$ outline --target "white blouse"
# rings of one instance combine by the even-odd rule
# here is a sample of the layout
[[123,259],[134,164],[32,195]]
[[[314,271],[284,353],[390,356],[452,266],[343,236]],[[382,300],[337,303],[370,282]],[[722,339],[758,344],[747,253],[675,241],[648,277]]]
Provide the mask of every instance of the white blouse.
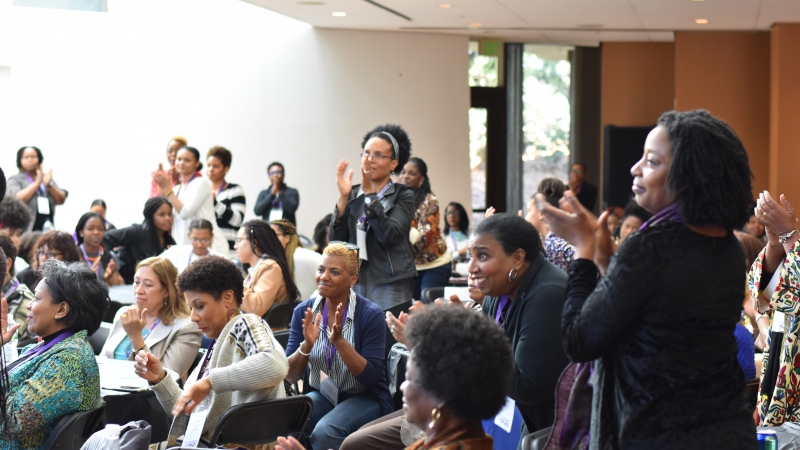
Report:
[[181,211],[173,210],[173,219],[172,236],[176,243],[190,245],[188,236],[191,220],[202,219],[208,220],[213,227],[214,240],[210,248],[218,252],[228,254],[229,245],[216,223],[216,218],[213,205],[212,189],[206,178],[196,177],[185,186],[177,185],[174,190],[176,195],[184,205]]

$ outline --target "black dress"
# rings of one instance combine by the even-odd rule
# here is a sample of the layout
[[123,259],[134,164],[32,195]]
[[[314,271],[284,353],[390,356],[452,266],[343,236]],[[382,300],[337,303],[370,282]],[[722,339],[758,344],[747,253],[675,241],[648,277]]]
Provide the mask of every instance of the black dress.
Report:
[[694,233],[682,223],[664,223],[630,235],[612,260],[606,277],[597,282],[597,269],[593,262],[583,259],[572,261],[566,302],[562,317],[562,336],[568,356],[577,363],[595,360],[590,449],[757,449],[753,416],[744,394],[744,375],[737,361],[737,345],[733,332],[741,311],[746,271],[743,252],[732,232],[723,238],[713,238]]

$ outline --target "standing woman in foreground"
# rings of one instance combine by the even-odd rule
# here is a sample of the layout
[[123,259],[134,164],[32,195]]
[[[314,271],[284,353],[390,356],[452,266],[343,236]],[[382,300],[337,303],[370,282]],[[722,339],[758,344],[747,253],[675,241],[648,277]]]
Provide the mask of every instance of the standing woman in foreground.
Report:
[[119,256],[123,263],[119,271],[126,284],[132,284],[134,280],[134,274],[138,263],[146,258],[156,256],[160,254],[175,243],[172,237],[171,232],[173,222],[172,205],[165,197],[159,196],[147,200],[143,209],[144,220],[143,224],[134,224],[128,227],[110,230],[105,233],[103,241],[103,247],[108,249],[120,247]]
[[612,241],[605,222],[608,212],[598,220],[568,191],[561,203],[566,212],[544,204],[543,215],[553,231],[576,246],[575,260],[570,264],[567,297],[562,316],[562,337],[568,356],[575,362],[594,361],[594,373],[590,449],[645,448],[672,449],[697,448],[756,449],[752,411],[744,395],[744,375],[737,361],[737,345],[732,331],[740,317],[745,280],[744,253],[732,231],[745,224],[751,197],[751,175],[746,151],[731,127],[704,111],[698,110],[684,113],[670,112],[663,114],[645,142],[643,158],[631,168],[636,203],[655,215],[622,244],[612,259]]
[[338,163],[336,177],[339,195],[333,214],[329,235],[329,241],[344,241],[357,245],[362,262],[360,276],[354,289],[356,293],[370,299],[385,310],[411,299],[413,283],[416,272],[409,236],[414,210],[414,192],[410,187],[392,182],[391,175],[404,167],[411,154],[411,143],[406,133],[399,125],[386,125],[377,127],[366,134],[362,142],[361,165],[362,185],[352,185],[353,169],[346,174],[348,163],[345,159]]

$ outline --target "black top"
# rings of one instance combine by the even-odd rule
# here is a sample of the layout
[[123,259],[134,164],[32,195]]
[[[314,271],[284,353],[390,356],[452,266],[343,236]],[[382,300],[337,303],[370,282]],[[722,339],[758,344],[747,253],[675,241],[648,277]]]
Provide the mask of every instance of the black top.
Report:
[[31,292],[35,292],[35,289],[41,279],[39,272],[34,270],[29,266],[16,274],[17,279],[23,284],[28,287]]
[[737,345],[733,331],[740,317],[744,295],[746,269],[743,251],[732,232],[723,238],[712,238],[695,233],[682,224],[664,223],[635,233],[628,237],[612,259],[605,278],[597,282],[597,268],[590,260],[578,259],[570,264],[567,297],[562,318],[563,343],[571,359],[578,362],[595,361],[591,440],[590,449],[683,449],[690,448],[751,449],[756,448],[754,421],[744,393],[744,376],[737,360]]
[[[530,432],[552,426],[554,417],[555,386],[561,373],[569,362],[563,347],[558,344],[557,338],[560,334],[560,318],[565,299],[567,276],[565,272],[554,265],[541,254],[537,254],[520,283],[516,299],[512,301],[508,315],[504,323],[512,348],[516,365],[512,371],[510,396],[516,403]],[[494,319],[496,315],[499,297],[488,297],[484,300],[482,311]]]
[[[388,284],[399,280],[412,278],[417,275],[409,236],[411,224],[414,214],[414,194],[411,188],[401,184],[393,183],[386,191],[383,197],[378,201],[376,194],[364,195],[360,185],[354,185],[348,197],[347,207],[342,216],[338,217],[338,206],[334,208],[329,234],[329,241],[343,241],[358,245],[357,226],[360,217],[364,215],[367,226],[366,241],[368,260],[362,262],[360,273],[368,276],[359,278],[357,283],[363,285],[364,278],[374,285]],[[366,204],[366,197],[370,198],[370,203]]]
[[283,184],[283,192],[276,195],[271,194],[272,186],[260,192],[257,198],[254,210],[255,214],[262,217],[263,220],[268,221],[273,202],[277,205],[280,201],[283,213],[283,218],[289,221],[296,226],[296,220],[295,213],[299,205],[299,194],[297,190],[289,187]]
[[590,211],[594,210],[596,204],[598,193],[597,188],[593,185],[589,183],[584,181],[581,186],[579,193],[575,196],[583,206]]
[[156,256],[160,254],[170,246],[176,243],[168,233],[164,233],[165,241],[165,246],[162,248],[159,244],[158,240],[146,224],[135,224],[129,227],[106,231],[102,246],[107,249],[119,247],[119,257],[121,261],[121,266],[119,272],[127,284],[132,284],[135,272],[136,265],[141,261],[149,257]]

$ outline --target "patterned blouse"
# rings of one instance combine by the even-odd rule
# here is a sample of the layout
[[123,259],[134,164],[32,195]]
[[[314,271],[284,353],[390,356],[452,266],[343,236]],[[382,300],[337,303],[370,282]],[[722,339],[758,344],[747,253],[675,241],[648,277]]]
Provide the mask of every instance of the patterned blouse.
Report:
[[33,357],[11,370],[9,390],[7,397],[8,422],[0,425],[5,427],[0,444],[0,449],[39,449],[48,438],[58,420],[63,416],[79,411],[92,410],[100,405],[100,391],[99,372],[93,351],[87,340],[87,331],[83,330],[57,343],[53,347],[41,354]]
[[[797,338],[800,334],[800,322],[796,319],[800,312],[800,249],[798,240],[787,254],[779,274],[780,279],[776,288],[770,299],[769,306],[771,310],[784,313],[784,331],[783,348],[780,354],[780,367],[773,392],[759,392],[757,408],[760,426],[779,426],[785,422],[800,422],[800,398],[798,394],[800,371],[800,343]],[[762,274],[762,266],[766,250],[763,249],[754,263],[749,273],[748,280],[753,300],[757,302]],[[769,357],[772,337],[770,334],[763,355],[761,379],[763,380],[769,365]]]
[[442,235],[439,225],[440,221],[438,200],[432,194],[428,194],[425,199],[416,210],[410,227],[417,229],[420,232],[421,236],[417,242],[413,245],[413,253],[416,265],[424,265],[432,262],[442,256],[447,250],[447,245]]
[[547,236],[544,239],[543,244],[547,259],[558,267],[567,272],[570,263],[574,259],[575,249],[571,244],[555,235],[553,232],[549,232]]

